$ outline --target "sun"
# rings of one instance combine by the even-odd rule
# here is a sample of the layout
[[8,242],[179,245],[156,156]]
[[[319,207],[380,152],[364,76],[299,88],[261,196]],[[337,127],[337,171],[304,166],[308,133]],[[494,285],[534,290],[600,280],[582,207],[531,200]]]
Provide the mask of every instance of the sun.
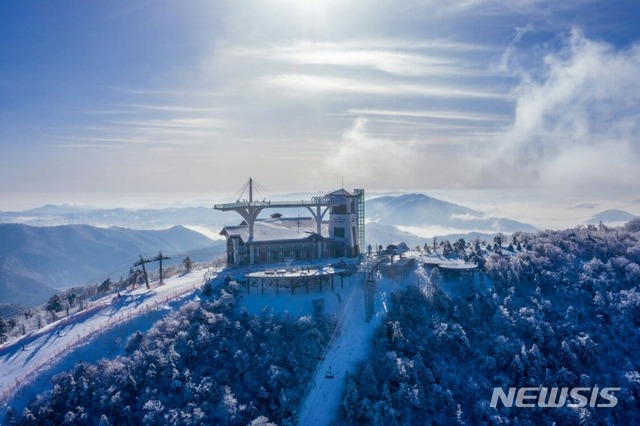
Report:
[[327,24],[330,12],[335,2],[331,0],[277,0],[280,6],[288,9],[298,22],[305,25],[311,25],[315,27],[325,25]]

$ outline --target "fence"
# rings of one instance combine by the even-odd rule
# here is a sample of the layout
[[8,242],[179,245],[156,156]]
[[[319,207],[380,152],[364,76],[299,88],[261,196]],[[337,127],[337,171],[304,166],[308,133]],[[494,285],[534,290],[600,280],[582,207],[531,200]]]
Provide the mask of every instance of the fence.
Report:
[[[13,384],[7,389],[4,389],[0,395],[0,405],[4,405],[10,400],[13,395],[26,385],[36,380],[39,375],[48,370],[61,361],[63,357],[70,353],[79,346],[88,343],[100,334],[101,332],[122,324],[131,319],[143,315],[149,315],[153,310],[157,310],[158,306],[166,304],[171,300],[177,300],[186,294],[194,291],[196,286],[195,283],[192,288],[188,288],[180,292],[175,291],[172,298],[168,295],[161,299],[132,310],[110,317],[107,321],[95,326],[85,326],[82,330],[77,333],[77,339],[71,342],[44,361],[38,365],[34,366],[29,372],[20,377],[15,379]],[[108,305],[105,303],[92,307],[89,311],[93,312],[99,308],[106,308]],[[72,318],[68,318],[65,322],[70,323]],[[18,345],[19,341],[14,343]]]

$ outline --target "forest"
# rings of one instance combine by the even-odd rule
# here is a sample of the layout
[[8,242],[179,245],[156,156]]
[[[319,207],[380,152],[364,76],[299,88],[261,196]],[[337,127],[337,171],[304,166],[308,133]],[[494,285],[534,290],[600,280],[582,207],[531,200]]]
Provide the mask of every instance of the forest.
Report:
[[[581,425],[633,424],[640,409],[640,222],[633,221],[623,228],[609,228],[603,225],[534,233],[516,233],[507,240],[490,244],[455,242],[447,255],[474,259],[481,264],[481,273],[475,280],[446,278],[437,267],[418,266],[412,279],[389,295],[388,312],[377,327],[367,358],[346,376],[337,424],[415,424],[498,424],[532,425],[536,424]],[[78,365],[71,371],[58,375],[51,389],[19,413],[8,410],[7,423],[34,425],[222,424],[239,425],[296,424],[298,411],[319,360],[336,328],[336,318],[324,312],[322,303],[315,303],[313,314],[299,317],[274,314],[269,308],[254,316],[241,307],[238,284],[228,278],[222,285],[205,284],[196,300],[158,322],[147,334],[137,333],[129,337],[123,356]],[[616,407],[542,408],[491,407],[490,401],[494,387],[618,387]]]
[[[593,226],[531,234],[518,233],[512,236],[520,249],[502,250],[498,247],[484,256],[486,277],[491,285],[484,287],[463,282],[466,287],[457,292],[444,292],[442,276],[436,266],[427,280],[393,294],[388,315],[376,332],[370,355],[346,380],[339,420],[348,424],[507,424],[530,425],[555,423],[559,425],[634,424],[640,411],[640,331],[640,223],[635,221],[620,229]],[[540,408],[490,407],[493,387],[524,387],[620,387],[615,408]]]
[[80,363],[73,370],[57,376],[51,389],[20,413],[8,412],[7,423],[31,425],[59,424],[70,425],[108,425],[169,424],[192,425],[215,424],[296,424],[297,408],[313,374],[319,354],[324,350],[335,327],[334,318],[323,314],[321,305],[317,305],[313,315],[294,318],[287,315],[277,315],[265,309],[258,315],[252,315],[238,305],[238,285],[233,281],[227,280],[221,288],[206,283],[203,289],[204,300],[191,302],[159,322],[146,334],[136,333],[130,337],[125,346],[125,354],[114,359],[103,359],[94,364]]

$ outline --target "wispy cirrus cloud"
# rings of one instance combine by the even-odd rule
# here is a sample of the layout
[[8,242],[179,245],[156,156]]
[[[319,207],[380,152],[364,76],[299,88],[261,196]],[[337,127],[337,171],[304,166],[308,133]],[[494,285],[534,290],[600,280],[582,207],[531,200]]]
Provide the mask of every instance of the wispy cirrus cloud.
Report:
[[105,122],[100,126],[84,126],[52,129],[61,132],[44,134],[42,136],[49,139],[66,141],[62,143],[56,142],[54,146],[62,148],[102,149],[116,147],[147,147],[147,149],[160,145],[173,146],[194,145],[203,144],[214,136],[229,129],[231,125],[228,119],[209,117],[203,117],[196,107],[197,114],[188,114],[193,110],[189,108],[181,108],[177,110],[171,108],[163,111],[165,118],[150,118],[159,116],[153,109],[151,116],[127,120],[110,120]]
[[97,136],[78,136],[54,134],[46,134],[42,136],[62,142],[56,142],[53,146],[58,148],[73,149],[111,149],[120,148],[133,145],[150,144],[151,141],[139,137]]
[[597,0],[580,0],[559,2],[554,0],[512,0],[508,1],[498,0],[418,0],[417,3],[421,5],[422,12],[428,11],[433,16],[449,16],[463,14],[472,12],[489,15],[496,15],[519,14],[532,17],[545,16],[552,16],[561,11],[573,10],[578,6],[596,3]]
[[491,70],[474,68],[471,64],[463,62],[454,52],[485,49],[481,46],[443,41],[433,41],[429,43],[417,43],[387,40],[376,42],[347,42],[337,43],[302,41],[291,44],[247,47],[243,46],[231,48],[230,52],[234,55],[257,58],[267,61],[276,61],[300,65],[316,65],[368,69],[399,76],[485,76],[491,74]]
[[493,122],[508,120],[510,117],[503,115],[483,113],[477,113],[466,111],[430,111],[408,110],[365,109],[350,109],[349,114],[369,116],[381,116],[404,117],[432,119],[446,120]]
[[458,86],[449,86],[412,83],[375,79],[365,80],[310,74],[280,74],[278,75],[264,76],[261,80],[265,86],[280,89],[286,89],[303,94],[354,94],[384,96],[457,98],[480,99],[491,99],[505,101],[511,100],[510,94],[501,92],[495,88],[491,89],[466,88]]
[[174,105],[168,104],[134,104],[136,103],[130,105],[131,108],[142,112],[146,112],[150,111],[157,112],[168,112],[191,113],[214,113],[222,111],[220,108],[204,107],[192,106],[181,104]]
[[107,89],[111,91],[123,94],[130,95],[157,97],[164,98],[162,97],[183,98],[215,98],[221,96],[221,92],[210,90],[198,90],[176,89],[167,88],[163,89],[138,87],[122,86],[108,86]]
[[213,114],[223,112],[224,109],[201,106],[182,104],[173,104],[165,103],[161,104],[141,103],[133,103],[116,106],[110,109],[91,109],[73,110],[69,113],[84,115],[125,115],[134,114],[138,115],[143,114],[182,113],[189,114],[192,113],[209,113]]
[[220,119],[210,118],[169,118],[165,119],[132,120],[128,121],[113,121],[113,124],[133,127],[138,128],[146,128],[144,127],[154,128],[158,127],[162,128],[185,129],[216,129],[229,127],[228,121]]

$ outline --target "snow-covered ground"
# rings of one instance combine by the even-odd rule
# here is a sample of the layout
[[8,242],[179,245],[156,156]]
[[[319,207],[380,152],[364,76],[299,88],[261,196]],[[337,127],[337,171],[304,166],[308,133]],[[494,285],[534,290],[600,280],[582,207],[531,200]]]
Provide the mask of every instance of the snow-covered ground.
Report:
[[204,282],[205,275],[212,276],[217,272],[213,270],[202,269],[193,271],[189,274],[165,279],[165,284],[159,287],[157,282],[151,284],[151,290],[141,287],[121,293],[121,297],[117,299],[112,295],[94,302],[90,308],[70,317],[51,324],[18,340],[0,348],[0,404],[5,405],[10,404],[14,409],[23,404],[47,385],[53,375],[72,367],[78,361],[92,361],[112,355],[123,347],[127,337],[137,330],[146,330],[169,309],[175,309],[183,303],[194,298],[193,291]]
[[[72,368],[75,363],[83,361],[91,362],[106,357],[110,358],[122,353],[127,338],[137,330],[146,331],[160,318],[198,296],[192,293],[205,281],[205,275],[212,277],[218,272],[212,270],[198,270],[186,275],[167,279],[162,287],[153,282],[151,291],[143,287],[121,293],[121,297],[117,300],[110,296],[98,300],[88,309],[69,318],[59,321],[0,348],[0,404],[19,411],[40,392],[49,386],[53,375]],[[252,313],[258,313],[266,307],[278,313],[288,312],[294,316],[312,314],[314,300],[323,299],[325,312],[336,317],[338,324],[336,332],[316,369],[299,414],[300,424],[329,425],[337,416],[346,374],[365,358],[369,350],[374,331],[386,311],[386,302],[389,292],[401,284],[379,278],[374,302],[375,314],[371,321],[365,322],[364,292],[361,285],[361,276],[356,274],[341,280],[336,276],[333,289],[326,283],[321,290],[316,286],[311,286],[307,294],[306,288],[298,288],[293,295],[289,289],[281,289],[278,295],[273,288],[265,288],[264,294],[254,286],[248,294],[245,287],[241,287],[241,305]],[[327,371],[332,371],[333,378],[326,378]],[[238,269],[234,275],[242,275]]]
[[364,360],[369,350],[374,332],[386,310],[386,302],[389,292],[400,285],[384,279],[378,281],[374,303],[375,315],[369,322],[365,322],[365,311],[364,292],[358,276],[354,276],[346,282],[337,311],[338,315],[338,327],[331,343],[318,366],[309,387],[308,392],[299,413],[299,424],[319,426],[331,424],[336,417],[340,404],[346,372],[353,371],[358,362]]

